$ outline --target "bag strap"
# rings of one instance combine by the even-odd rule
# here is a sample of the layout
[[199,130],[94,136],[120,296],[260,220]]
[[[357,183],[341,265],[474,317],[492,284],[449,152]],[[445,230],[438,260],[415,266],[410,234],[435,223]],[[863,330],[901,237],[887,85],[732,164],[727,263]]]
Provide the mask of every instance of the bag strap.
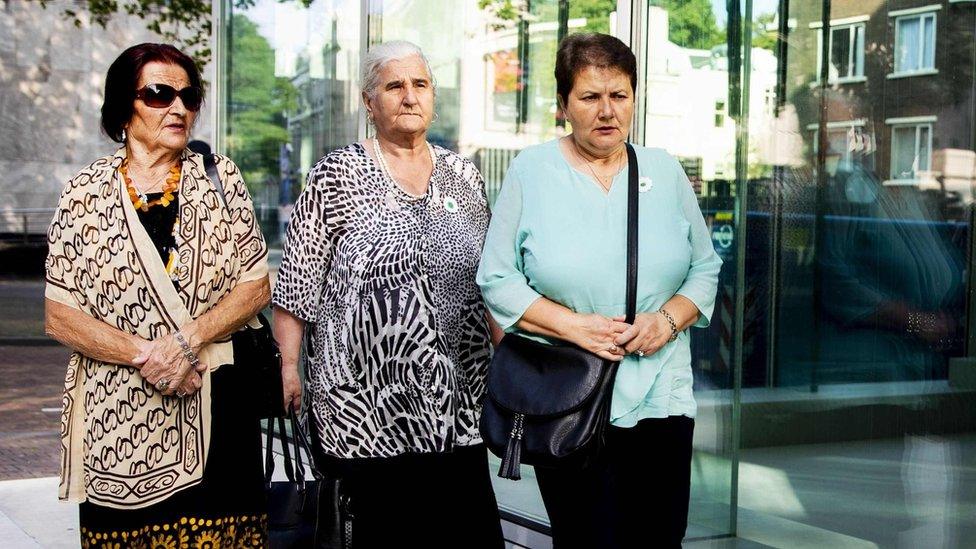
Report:
[[229,210],[223,185],[218,173],[216,165],[216,160],[214,154],[203,155],[206,172],[209,178],[216,189],[219,197],[225,208]]
[[638,212],[639,208],[638,191],[639,183],[638,179],[639,169],[635,151],[631,143],[625,143],[628,157],[628,173],[627,256],[626,317],[625,323],[633,324],[636,314],[637,273],[638,267],[638,231],[639,221]]
[[278,426],[278,438],[281,444],[286,477],[290,482],[297,483],[303,488],[305,484],[305,466],[302,460],[301,451],[303,450],[308,458],[310,471],[315,479],[320,479],[324,477],[314,464],[312,454],[307,437],[298,420],[294,409],[289,409],[289,418],[292,428],[292,447],[290,448],[286,438],[284,417],[270,418],[268,421],[265,451],[265,486],[270,486],[275,468],[272,448],[275,437],[275,422]]
[[[272,449],[275,437],[275,424],[277,421],[278,427],[278,438],[280,442],[283,455],[283,460],[286,476],[289,481],[294,482],[298,481],[295,472],[295,467],[292,461],[292,455],[286,439],[285,426],[283,417],[277,417],[268,419],[265,452],[265,482],[266,486],[270,486],[275,468],[273,453]],[[300,456],[296,455],[296,459],[300,462]]]

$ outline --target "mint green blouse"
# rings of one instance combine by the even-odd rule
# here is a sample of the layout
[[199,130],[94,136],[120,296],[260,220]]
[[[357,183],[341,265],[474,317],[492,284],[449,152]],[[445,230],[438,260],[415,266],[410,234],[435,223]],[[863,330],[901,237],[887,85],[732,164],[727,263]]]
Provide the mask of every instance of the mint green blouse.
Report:
[[[571,167],[559,148],[558,139],[525,149],[512,161],[493,209],[477,280],[489,310],[505,331],[545,341],[514,326],[534,300],[544,296],[579,313],[599,313],[610,317],[625,314],[627,199],[627,167],[615,176],[609,193],[605,193],[593,179]],[[721,261],[712,247],[711,239],[691,185],[678,162],[664,150],[635,146],[639,167],[639,248],[637,312],[655,312],[677,293],[691,300],[701,312],[696,327],[707,327],[713,310]],[[696,417],[689,336],[686,330],[652,356],[627,355],[618,369],[611,408],[611,423],[617,426],[632,427],[641,419],[681,415]]]

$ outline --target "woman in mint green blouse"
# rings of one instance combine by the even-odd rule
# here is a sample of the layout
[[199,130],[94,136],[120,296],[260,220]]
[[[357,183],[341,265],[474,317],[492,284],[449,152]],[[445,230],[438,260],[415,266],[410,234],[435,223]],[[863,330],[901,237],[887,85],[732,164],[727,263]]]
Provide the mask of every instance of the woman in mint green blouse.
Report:
[[544,341],[548,338],[566,340],[607,359],[620,361],[614,389],[606,450],[598,462],[584,470],[537,469],[536,475],[551,522],[555,547],[679,547],[687,524],[692,438],[695,413],[688,327],[707,327],[713,307],[721,261],[715,252],[693,190],[679,163],[664,150],[638,147],[640,216],[637,315],[632,326],[624,323],[627,213],[627,161],[625,143],[634,109],[637,64],[631,51],[618,39],[602,34],[574,34],[561,42],[556,64],[558,101],[574,131],[569,136],[525,149],[511,163],[494,208],[477,279],[491,313],[506,332]]

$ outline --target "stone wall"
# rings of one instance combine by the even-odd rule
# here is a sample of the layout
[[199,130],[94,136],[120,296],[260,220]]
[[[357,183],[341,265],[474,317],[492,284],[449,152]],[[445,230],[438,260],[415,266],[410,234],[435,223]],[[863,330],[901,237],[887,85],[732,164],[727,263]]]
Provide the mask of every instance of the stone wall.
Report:
[[[113,60],[127,47],[144,41],[159,41],[159,37],[145,29],[145,22],[135,17],[118,16],[104,29],[96,25],[87,25],[77,28],[62,16],[62,9],[79,4],[68,0],[52,0],[45,10],[34,0],[0,0],[0,191],[0,234],[21,233],[27,209],[53,208],[64,183],[82,167],[97,158],[113,152],[118,146],[102,134],[99,121],[105,72]],[[50,213],[28,211],[28,233],[43,234],[50,219]],[[206,103],[198,118],[194,137],[210,141],[212,120]]]

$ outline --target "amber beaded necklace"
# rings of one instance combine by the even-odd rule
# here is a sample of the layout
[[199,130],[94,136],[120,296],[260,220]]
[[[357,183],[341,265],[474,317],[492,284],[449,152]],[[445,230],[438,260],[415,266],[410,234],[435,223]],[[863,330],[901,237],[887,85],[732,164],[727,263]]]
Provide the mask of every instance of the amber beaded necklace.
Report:
[[[144,212],[155,206],[160,205],[165,208],[176,199],[174,194],[178,188],[181,172],[181,162],[170,168],[168,177],[162,190],[162,196],[153,200],[149,200],[146,194],[136,189],[128,175],[128,159],[125,159],[119,169],[124,179],[129,196],[135,208]],[[168,256],[165,265],[165,270],[167,274],[174,282],[178,280],[179,256],[178,252],[179,244],[179,221],[177,217],[172,229],[172,235],[174,239],[174,245],[167,250]]]
[[128,159],[125,159],[119,169],[119,171],[123,176],[130,199],[136,209],[140,209],[144,212],[157,205],[161,205],[166,208],[174,199],[174,193],[178,188],[181,172],[181,164],[179,163],[170,168],[169,173],[162,191],[162,196],[156,199],[149,201],[145,193],[135,188],[128,174]]

